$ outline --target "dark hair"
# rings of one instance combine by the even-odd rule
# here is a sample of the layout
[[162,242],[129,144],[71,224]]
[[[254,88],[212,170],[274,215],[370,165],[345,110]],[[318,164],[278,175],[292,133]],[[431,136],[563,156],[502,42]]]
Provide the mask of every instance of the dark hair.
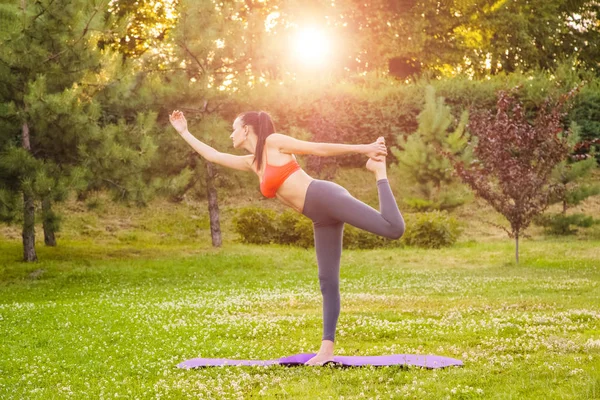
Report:
[[253,127],[254,132],[258,137],[257,143],[254,156],[254,162],[257,162],[257,171],[260,171],[262,164],[262,156],[266,138],[270,135],[275,132],[274,124],[269,114],[263,111],[250,111],[248,112],[242,113],[237,117],[240,117],[244,125],[249,125]]

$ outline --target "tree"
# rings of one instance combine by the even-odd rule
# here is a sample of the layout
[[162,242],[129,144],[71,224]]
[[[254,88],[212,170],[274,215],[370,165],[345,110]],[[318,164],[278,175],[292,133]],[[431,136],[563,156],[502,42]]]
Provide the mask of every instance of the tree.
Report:
[[[161,112],[164,116],[174,108],[184,111],[189,122],[190,130],[201,140],[218,150],[229,144],[228,133],[235,115],[242,110],[227,109],[233,93],[237,99],[243,98],[247,89],[263,80],[277,78],[281,70],[280,64],[272,62],[277,59],[275,52],[270,52],[267,43],[266,19],[274,9],[271,2],[228,1],[217,3],[210,1],[180,1],[177,7],[177,24],[165,39],[166,47],[171,49],[169,53],[158,65],[161,80],[167,88],[162,94]],[[172,193],[181,199],[187,191],[206,192],[213,244],[220,247],[221,241],[219,214],[216,186],[218,181],[233,181],[235,173],[213,165],[205,161],[197,162],[198,156],[182,141],[177,139],[170,128],[158,140],[164,155],[161,168],[161,160],[152,166],[152,170],[169,171]],[[165,161],[171,165],[163,165]]]
[[455,124],[455,119],[448,106],[444,104],[444,97],[435,97],[435,89],[431,86],[426,86],[425,106],[417,118],[419,124],[417,131],[406,137],[402,134],[397,136],[397,142],[400,148],[391,147],[391,151],[399,162],[391,167],[391,172],[401,175],[407,186],[416,189],[414,196],[405,198],[405,202],[411,207],[420,211],[439,210],[448,210],[456,207],[464,203],[464,199],[457,184],[450,161],[442,152],[447,152],[461,158],[466,163],[471,156],[466,152],[459,154],[465,147],[467,140],[464,130],[468,117],[468,112],[463,112],[460,119],[453,132],[449,132],[450,127]]
[[[151,49],[156,50],[160,48],[173,25],[176,16],[174,11],[177,0],[154,1],[150,0],[120,0],[111,2],[105,10],[104,18],[111,22],[116,29],[110,30],[98,44],[100,48],[111,47],[123,55],[123,59],[137,59]],[[120,25],[126,25],[124,29]]]
[[579,204],[588,197],[600,194],[600,185],[587,183],[586,179],[596,166],[596,161],[592,154],[586,154],[582,156],[575,154],[575,150],[581,145],[580,127],[573,121],[570,128],[570,134],[567,139],[569,146],[570,158],[562,161],[552,171],[551,179],[561,190],[557,192],[557,196],[551,199],[551,204],[562,203],[562,211],[556,214],[542,215],[535,219],[535,223],[545,227],[548,232],[556,234],[571,234],[576,233],[577,229],[572,229],[572,226],[587,227],[594,223],[593,218],[580,213],[567,215],[568,209]]
[[[580,159],[573,157],[569,160],[563,160],[555,167],[552,174],[552,179],[563,188],[559,193],[560,194],[553,202],[562,202],[562,214],[565,215],[568,208],[572,207],[579,204],[584,200],[589,197],[600,193],[600,186],[586,183],[585,180],[596,166],[596,163],[593,154]],[[579,145],[581,137],[579,132],[580,128],[576,123],[572,123],[570,129],[570,134],[567,139],[569,146],[570,155],[574,153],[575,148]]]
[[507,219],[510,224],[510,229],[503,228],[509,236],[515,239],[516,247],[515,255],[517,264],[519,259],[519,239],[534,217],[546,209],[551,199],[560,188],[549,183],[550,176],[555,167],[569,155],[568,134],[563,134],[564,129],[561,120],[564,114],[562,111],[565,101],[575,93],[575,89],[554,102],[549,98],[542,104],[532,124],[525,109],[516,97],[516,89],[509,93],[501,90],[498,95],[496,116],[486,110],[472,114],[468,128],[473,137],[473,161],[468,165],[449,154],[457,173],[474,191]]
[[[153,157],[153,145],[149,138],[123,133],[137,130],[123,124],[105,124],[98,104],[93,101],[94,96],[121,73],[120,60],[107,50],[101,51],[96,44],[108,27],[102,16],[102,4],[86,1],[40,1],[28,3],[22,0],[20,6],[3,2],[1,10],[3,21],[0,37],[3,44],[0,49],[0,120],[4,129],[0,132],[0,150],[4,162],[0,163],[0,187],[3,221],[18,222],[16,196],[22,196],[24,261],[35,261],[35,210],[37,202],[41,202],[46,244],[55,245],[54,233],[58,228],[59,217],[52,211],[52,202],[64,199],[68,190],[81,188],[100,180],[111,180],[121,192],[136,193],[146,192],[153,187],[140,178],[139,160],[147,160]],[[128,187],[109,178],[119,174],[127,177],[133,186]],[[100,171],[95,166],[106,164],[106,171]]]
[[284,3],[280,6],[281,18],[297,23],[299,15],[310,14],[342,39],[335,50],[343,54],[342,66],[350,74],[384,70],[388,65],[390,74],[404,78],[412,73],[428,71],[443,75],[465,72],[477,78],[501,73],[522,72],[540,69],[552,71],[561,60],[570,58],[575,65],[598,72],[597,60],[600,56],[600,27],[597,23],[600,4],[597,0],[577,0],[573,1],[551,0],[511,1],[483,0],[422,0],[384,1],[341,0],[310,2],[311,6],[300,10],[296,2]]

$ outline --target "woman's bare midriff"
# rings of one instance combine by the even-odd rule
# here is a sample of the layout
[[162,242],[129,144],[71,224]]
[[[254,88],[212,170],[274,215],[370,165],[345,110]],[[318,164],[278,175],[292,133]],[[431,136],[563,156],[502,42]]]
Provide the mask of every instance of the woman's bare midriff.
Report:
[[[298,169],[289,176],[279,188],[276,194],[277,199],[287,206],[295,210],[300,213],[302,213],[305,201],[307,191],[309,184],[315,179],[310,176],[302,169]],[[279,153],[279,149],[269,148],[265,147],[265,152],[269,151],[268,155],[269,165],[276,166],[285,164],[296,158],[290,154]],[[259,183],[262,179],[262,175],[255,171],[259,177]],[[263,160],[263,167],[265,164],[265,160]]]
[[309,185],[314,179],[307,174],[304,170],[300,169],[290,175],[277,191],[276,196],[281,202],[301,213],[303,211],[307,190]]

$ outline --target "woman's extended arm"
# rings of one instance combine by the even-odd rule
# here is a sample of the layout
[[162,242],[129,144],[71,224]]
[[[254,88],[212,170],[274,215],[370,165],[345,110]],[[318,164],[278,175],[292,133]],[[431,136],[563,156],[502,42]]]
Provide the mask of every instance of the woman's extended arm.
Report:
[[369,144],[361,144],[355,145],[349,144],[327,143],[322,143],[299,140],[289,136],[280,134],[271,134],[268,138],[270,144],[277,146],[282,153],[295,154],[311,154],[319,156],[333,156],[354,153],[364,154],[374,159],[378,159],[378,157],[387,155],[387,151],[383,137],[378,138],[376,142]]
[[248,171],[252,171],[251,164],[252,155],[246,156],[237,156],[226,153],[222,153],[194,137],[187,129],[187,122],[181,112],[175,111],[169,117],[171,123],[181,136],[195,151],[208,161],[238,170]]

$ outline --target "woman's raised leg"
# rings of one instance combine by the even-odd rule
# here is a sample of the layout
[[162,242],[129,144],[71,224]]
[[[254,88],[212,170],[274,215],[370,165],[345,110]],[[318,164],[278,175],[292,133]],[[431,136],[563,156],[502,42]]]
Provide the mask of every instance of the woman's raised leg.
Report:
[[381,236],[393,239],[397,239],[401,237],[405,230],[405,222],[399,210],[394,197],[388,180],[386,178],[377,180],[377,186],[379,197],[379,202],[380,212],[370,206],[355,198],[347,191],[330,200],[330,215],[338,220],[375,234]]

